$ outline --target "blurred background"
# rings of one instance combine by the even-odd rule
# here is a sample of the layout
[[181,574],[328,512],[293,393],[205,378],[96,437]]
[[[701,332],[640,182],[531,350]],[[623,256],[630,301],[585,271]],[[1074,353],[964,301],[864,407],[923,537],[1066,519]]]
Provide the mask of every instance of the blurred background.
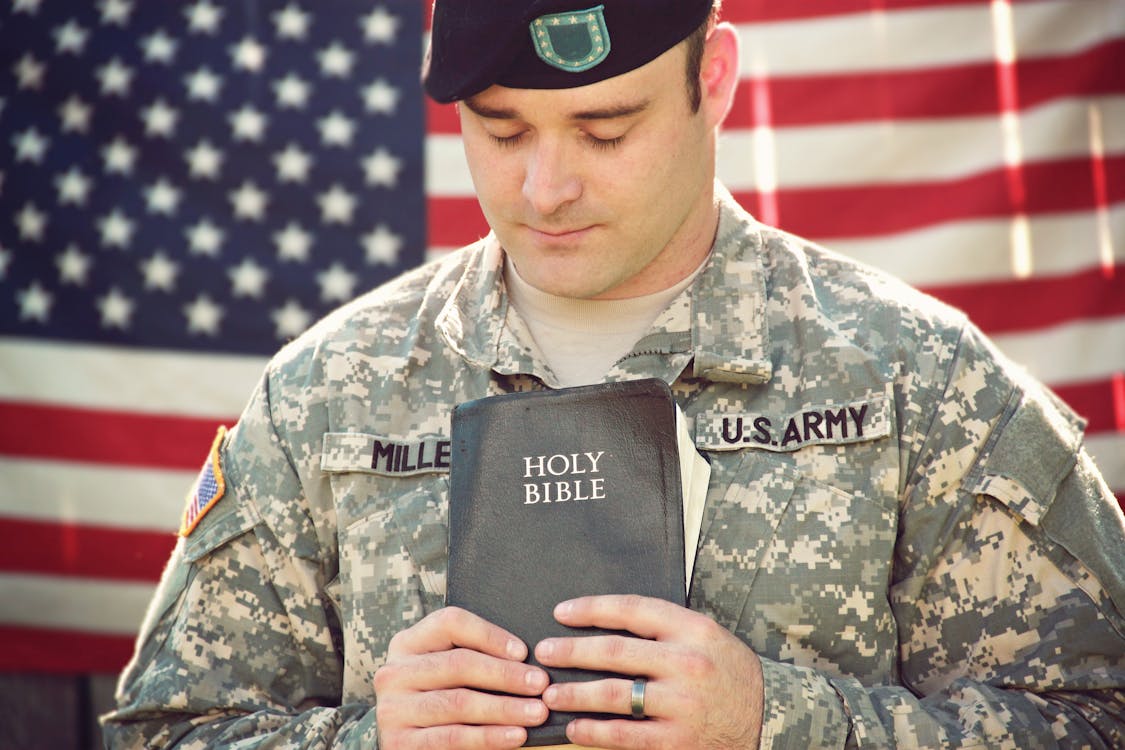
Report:
[[[330,309],[379,283],[486,233],[460,149],[455,111],[423,100],[418,82],[430,11],[423,0],[245,0],[241,2],[5,0],[0,10],[0,643],[0,748],[100,748],[94,717],[110,704],[114,677],[130,656],[134,634],[174,539],[184,498],[219,425],[235,422],[269,355]],[[719,176],[756,217],[883,268],[965,310],[1006,352],[1047,383],[1089,421],[1087,443],[1120,502],[1125,502],[1125,1],[1116,0],[725,0],[725,17],[740,30],[743,77],[721,146]]]

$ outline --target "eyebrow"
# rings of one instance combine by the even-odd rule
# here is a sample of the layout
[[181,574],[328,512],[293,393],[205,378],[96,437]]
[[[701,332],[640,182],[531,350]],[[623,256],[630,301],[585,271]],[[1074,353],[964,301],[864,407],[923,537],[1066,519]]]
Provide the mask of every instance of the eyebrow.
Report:
[[[647,109],[651,103],[647,98],[638,102],[574,112],[569,114],[569,119],[577,121],[589,121],[615,119],[635,115]],[[521,119],[519,112],[513,108],[492,107],[469,98],[461,101],[468,109],[483,118],[501,120],[514,120]]]

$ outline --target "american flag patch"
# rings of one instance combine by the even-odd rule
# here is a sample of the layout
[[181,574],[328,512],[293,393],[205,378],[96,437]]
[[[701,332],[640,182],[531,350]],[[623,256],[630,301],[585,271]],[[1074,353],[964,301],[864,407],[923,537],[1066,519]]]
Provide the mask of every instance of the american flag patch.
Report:
[[226,488],[219,457],[219,450],[226,432],[225,426],[219,428],[208,457],[188,497],[181,524],[179,535],[185,537],[189,535],[208,511],[220,500]]

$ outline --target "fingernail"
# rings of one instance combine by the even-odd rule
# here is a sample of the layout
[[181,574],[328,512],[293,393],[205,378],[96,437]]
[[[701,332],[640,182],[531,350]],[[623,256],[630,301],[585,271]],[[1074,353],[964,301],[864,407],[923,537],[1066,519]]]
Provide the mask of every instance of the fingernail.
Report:
[[528,670],[525,675],[525,683],[530,689],[540,690],[547,685],[547,677],[545,673],[537,670]]
[[537,701],[533,703],[529,703],[525,705],[525,716],[529,719],[535,719],[540,717],[544,709],[543,705]]
[[523,738],[523,732],[519,729],[508,729],[504,734],[504,741],[507,743],[512,743],[521,742]]
[[551,657],[556,650],[554,642],[550,640],[546,640],[539,643],[537,647],[537,652],[540,657]]
[[564,617],[570,614],[573,608],[573,604],[568,600],[557,605],[555,611],[556,616]]
[[506,650],[509,657],[515,660],[521,660],[524,656],[524,647],[522,643],[516,639],[510,639],[507,643]]

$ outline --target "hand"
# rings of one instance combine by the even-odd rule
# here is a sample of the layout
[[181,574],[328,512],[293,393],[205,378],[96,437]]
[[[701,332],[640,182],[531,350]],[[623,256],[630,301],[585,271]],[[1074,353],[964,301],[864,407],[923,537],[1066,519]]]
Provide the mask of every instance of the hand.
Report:
[[[546,639],[538,644],[534,654],[544,666],[585,668],[647,678],[644,707],[647,721],[576,719],[567,726],[567,738],[575,744],[610,749],[706,748],[716,750],[757,748],[761,729],[763,697],[761,664],[756,654],[740,640],[706,616],[659,599],[634,596],[594,596],[561,603],[555,610],[555,618],[564,625],[624,630],[639,636],[606,635]],[[603,712],[630,715],[632,679],[611,678],[597,681],[553,684],[542,695],[550,710]]]
[[[465,610],[451,606],[431,613],[414,625],[394,635],[389,645],[386,663],[375,672],[374,681],[379,747],[388,750],[403,748],[495,749],[520,747],[527,738],[524,727],[538,725],[547,719],[547,709],[538,697],[549,682],[544,670],[521,663],[527,655],[527,646],[506,631]],[[533,698],[492,695],[481,690],[494,690]]]

